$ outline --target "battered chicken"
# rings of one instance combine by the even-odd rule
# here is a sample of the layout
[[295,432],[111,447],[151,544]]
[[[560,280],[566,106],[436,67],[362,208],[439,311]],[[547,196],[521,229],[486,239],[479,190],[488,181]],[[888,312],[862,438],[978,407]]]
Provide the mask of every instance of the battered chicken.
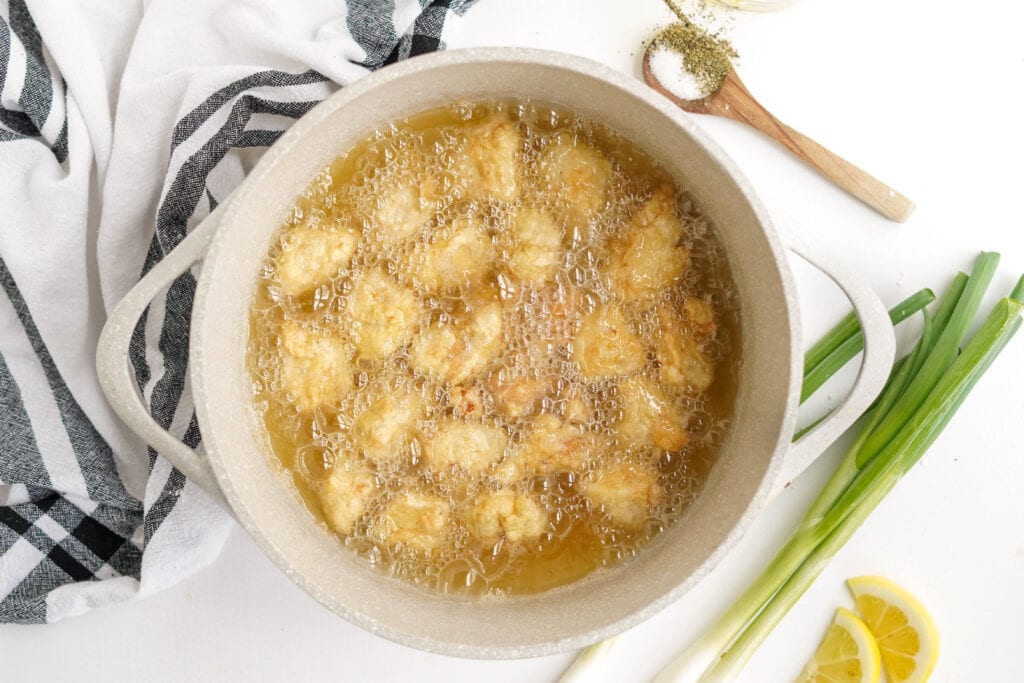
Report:
[[682,276],[688,266],[688,251],[680,244],[683,234],[683,227],[678,214],[675,196],[670,186],[663,186],[648,200],[632,218],[623,236],[611,245],[608,271],[614,289],[622,294],[627,300],[647,298],[664,291]]
[[410,270],[423,286],[432,290],[454,288],[468,291],[479,285],[494,266],[497,254],[491,238],[477,216],[465,216],[455,220],[451,225],[438,230],[432,242],[415,251],[412,256],[413,262]]
[[714,310],[707,300],[695,297],[687,297],[683,305],[686,321],[689,327],[698,335],[705,337],[714,337],[717,331],[717,325],[715,319]]
[[513,219],[509,229],[502,234],[503,247],[508,255],[508,262],[512,275],[521,281],[532,283],[540,283],[550,280],[558,267],[562,251],[562,230],[548,213],[536,208],[527,207],[519,210]]
[[578,221],[585,220],[606,207],[608,183],[612,170],[612,163],[595,149],[567,134],[561,134],[545,148],[540,158],[540,165],[543,181],[558,192],[570,217]]
[[592,421],[595,417],[595,412],[594,407],[588,399],[581,392],[574,390],[570,390],[561,396],[562,408],[562,414],[566,422],[577,424],[586,424]]
[[548,529],[547,515],[532,497],[505,488],[479,497],[465,515],[464,522],[470,534],[486,542],[495,543],[503,536],[510,542],[518,542],[536,539]]
[[656,472],[648,466],[631,462],[620,462],[599,470],[590,478],[584,479],[581,487],[584,494],[609,517],[613,523],[626,528],[636,528],[646,520],[663,497],[663,491],[658,481]]
[[412,291],[396,282],[380,270],[369,270],[355,285],[349,300],[347,312],[352,328],[358,357],[370,361],[383,359],[407,343],[422,316],[422,307]]
[[408,387],[393,389],[381,386],[378,395],[359,415],[354,421],[351,433],[355,445],[370,459],[381,464],[395,465],[410,462],[410,443],[415,435],[417,421],[423,418],[425,411],[421,396]]
[[349,227],[313,228],[304,224],[289,231],[283,241],[281,251],[276,260],[276,273],[283,294],[287,296],[297,296],[331,279],[350,263],[361,236],[357,229]]
[[[491,394],[494,398],[495,406],[503,416],[512,419],[516,419],[533,412],[550,389],[552,384],[550,379],[537,377],[533,373],[521,372],[516,372],[509,368],[503,367],[492,373],[488,379],[487,384]],[[514,366],[523,361],[517,361]]]
[[451,387],[448,398],[449,405],[451,406],[453,413],[456,417],[467,417],[480,415],[484,408],[484,396],[479,386],[475,384],[462,384]]
[[622,402],[621,417],[617,425],[617,432],[625,447],[647,447],[654,446],[669,451],[680,450],[689,441],[686,426],[689,416],[674,406],[667,396],[649,379],[642,377],[631,377],[623,381],[618,388],[618,394]]
[[549,414],[541,414],[534,419],[529,435],[519,444],[511,455],[497,467],[496,477],[499,481],[510,483],[534,476],[541,476],[560,472],[581,471],[601,452],[602,438],[580,426],[564,422],[557,417]]
[[492,302],[476,307],[464,317],[457,318],[440,325],[433,325],[420,331],[413,343],[410,353],[411,364],[417,369],[445,381],[459,384],[479,373],[500,352],[502,340],[502,314],[500,304]]
[[456,157],[454,174],[458,182],[462,183],[467,197],[474,200],[484,200],[513,201],[519,194],[521,157],[524,139],[519,127],[506,115],[494,114],[469,129],[461,153]]
[[698,340],[694,338],[692,331],[668,311],[663,309],[659,313],[661,332],[656,348],[656,357],[661,369],[661,379],[664,383],[690,391],[704,391],[714,382],[715,365]]
[[280,332],[282,340],[282,378],[286,389],[303,411],[308,411],[338,398],[350,390],[353,384],[353,376],[348,345],[340,335],[312,330],[292,321],[287,321],[281,324]]
[[440,473],[449,473],[454,467],[459,471],[479,475],[502,458],[508,441],[508,436],[502,428],[486,424],[452,419],[442,421],[437,425],[435,433],[426,441],[423,454],[426,465],[434,471]]
[[437,192],[433,178],[425,173],[404,176],[398,183],[395,179],[386,177],[376,187],[374,198],[376,202],[370,213],[371,224],[386,241],[397,242],[410,238],[426,225],[435,214],[437,203]]
[[572,354],[583,375],[589,379],[603,379],[635,372],[642,368],[646,360],[644,347],[633,332],[621,308],[610,303],[598,307],[584,318],[572,342]]
[[399,495],[385,510],[378,520],[375,531],[381,539],[392,545],[398,545],[419,552],[429,552],[443,543],[446,537],[450,512],[449,503],[442,498],[429,494],[409,491]]
[[319,494],[326,521],[332,529],[342,534],[351,534],[356,523],[363,515],[378,489],[375,477],[365,465],[352,461],[337,464],[329,477],[323,484]]

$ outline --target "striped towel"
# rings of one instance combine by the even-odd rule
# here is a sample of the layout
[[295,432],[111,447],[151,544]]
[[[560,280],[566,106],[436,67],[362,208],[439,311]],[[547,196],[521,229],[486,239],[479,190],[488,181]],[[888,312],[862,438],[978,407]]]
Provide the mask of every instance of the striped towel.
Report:
[[[0,401],[0,622],[49,622],[157,591],[182,579],[216,558],[231,523],[206,495],[120,424],[101,395],[94,367],[95,344],[105,316],[130,287],[188,234],[241,180],[263,152],[295,120],[340,86],[390,62],[444,47],[444,37],[474,0],[306,0],[296,4],[267,0],[152,0],[135,7],[102,1],[72,4],[38,0],[0,0]],[[135,330],[129,355],[141,393],[158,423],[191,446],[203,450],[186,374],[190,316],[198,265],[156,298]]]

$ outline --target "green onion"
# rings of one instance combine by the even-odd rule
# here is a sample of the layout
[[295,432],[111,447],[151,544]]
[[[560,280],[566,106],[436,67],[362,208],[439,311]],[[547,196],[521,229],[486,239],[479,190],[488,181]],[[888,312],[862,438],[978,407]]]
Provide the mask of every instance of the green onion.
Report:
[[798,429],[798,431],[793,435],[792,442],[797,442],[805,435],[811,431],[831,415],[834,410],[830,410],[804,427]]
[[[801,395],[801,405],[840,369],[863,349],[863,334],[859,327],[855,314],[850,314],[828,332],[805,354],[803,379]],[[934,293],[929,289],[922,289],[898,304],[888,312],[894,325],[906,319],[915,312],[921,310],[934,300]],[[795,432],[792,440],[796,442],[826,419],[832,410]]]
[[[710,658],[714,664],[701,680],[722,682],[737,672],[838,550],[941,432],[975,383],[1021,324],[1022,305],[1010,298],[1001,301],[961,355],[952,361],[951,340],[959,344],[993,273],[997,256],[983,253],[964,288],[955,281],[933,320],[926,319],[926,328],[910,359],[894,373],[856,442],[789,541],[763,573],[701,641],[665,672],[659,681],[686,680],[674,677],[692,661],[708,662],[708,647],[718,647],[719,654]],[[899,423],[897,432],[867,460],[860,460],[866,445],[885,424]],[[919,403],[916,396],[925,385],[930,393]]]
[[730,680],[743,666],[759,645],[822,571],[832,557],[856,531],[867,517],[917,461],[940,434],[977,382],[1021,325],[1024,304],[1011,298],[1005,298],[999,302],[963,352],[942,376],[924,405],[883,451],[866,467],[858,473],[855,480],[819,524],[829,530],[820,543],[809,550],[803,562],[778,588],[770,600],[721,656],[721,661],[700,679],[709,683]]
[[[859,434],[789,540],[744,594],[722,615],[716,624],[657,677],[658,683],[699,680],[709,682],[730,680],[811,584],[835,554],[938,437],[982,375],[1021,326],[1024,313],[1024,275],[1017,282],[1010,296],[999,301],[961,353],[960,349],[998,263],[998,254],[981,253],[970,276],[957,273],[933,315],[924,308],[935,296],[923,289],[889,312],[894,324],[921,309],[925,328],[911,353],[897,362],[882,393],[869,410]],[[810,395],[862,348],[863,338],[856,324],[847,318],[809,351],[805,360],[805,395]],[[592,650],[603,653],[607,650],[600,643],[585,651],[571,670],[575,681],[591,667],[581,664]]]
[[1016,284],[1009,297],[1010,298],[1019,302],[1024,302],[1024,274],[1018,280]]
[[856,456],[867,437],[889,411],[895,402],[904,391],[920,358],[925,355],[927,346],[926,341],[933,332],[935,324],[932,317],[927,311],[923,311],[924,325],[921,339],[910,354],[895,365],[889,380],[873,406],[867,413],[868,419],[862,430],[838,465],[836,470],[812,505],[805,518],[811,520],[817,519],[825,513],[853,479],[857,471]]
[[922,335],[922,351],[919,358],[913,368],[911,375],[916,375],[927,356],[933,348],[938,336],[948,324],[954,310],[967,284],[969,277],[966,273],[958,272],[944,294],[939,307],[934,316],[934,326]]
[[590,676],[592,671],[598,669],[616,642],[617,637],[612,637],[584,649],[570,667],[565,671],[558,683],[586,683]]
[[877,454],[897,433],[910,417],[924,402],[958,351],[983,296],[993,276],[1000,256],[993,253],[982,253],[978,258],[973,271],[946,325],[941,331],[923,363],[904,393],[876,429],[872,430],[857,456],[857,465],[861,466]]
[[[804,363],[804,375],[801,396],[801,403],[808,398],[841,368],[863,349],[864,338],[855,314],[850,314],[807,352]],[[922,289],[890,310],[890,319],[894,325],[904,320],[914,313],[922,309],[934,300],[934,293],[928,289]]]

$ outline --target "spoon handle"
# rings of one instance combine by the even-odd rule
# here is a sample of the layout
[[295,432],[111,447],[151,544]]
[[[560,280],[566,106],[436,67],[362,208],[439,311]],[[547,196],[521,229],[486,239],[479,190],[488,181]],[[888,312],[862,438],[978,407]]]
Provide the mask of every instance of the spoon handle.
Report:
[[768,133],[806,163],[844,190],[889,219],[903,223],[915,209],[914,203],[900,193],[880,181],[858,167],[835,154],[815,141],[781,122],[775,121],[779,134]]
[[801,133],[779,121],[752,96],[733,71],[723,83],[719,91],[705,101],[709,104],[709,113],[716,113],[748,124],[777,141],[822,175],[850,194],[889,219],[899,222],[905,222],[916,206],[908,198]]

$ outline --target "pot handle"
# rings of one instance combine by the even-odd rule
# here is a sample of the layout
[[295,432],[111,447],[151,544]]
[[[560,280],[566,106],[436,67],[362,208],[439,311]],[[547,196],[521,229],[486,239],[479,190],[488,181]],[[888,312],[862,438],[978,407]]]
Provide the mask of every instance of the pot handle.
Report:
[[97,370],[102,388],[110,404],[126,425],[161,455],[226,509],[230,509],[217,482],[211,466],[194,451],[161,427],[149,413],[130,370],[128,354],[132,334],[144,311],[157,294],[195,263],[203,259],[214,235],[221,223],[228,201],[221,204],[142,278],[112,310],[100,334],[96,357]]
[[864,334],[864,355],[857,378],[849,394],[840,406],[789,448],[774,482],[770,497],[778,495],[847,430],[855,423],[880,394],[888,379],[895,359],[895,338],[894,329],[886,307],[874,291],[862,280],[846,272],[835,259],[791,233],[785,237],[789,249],[833,280],[851,302]]

